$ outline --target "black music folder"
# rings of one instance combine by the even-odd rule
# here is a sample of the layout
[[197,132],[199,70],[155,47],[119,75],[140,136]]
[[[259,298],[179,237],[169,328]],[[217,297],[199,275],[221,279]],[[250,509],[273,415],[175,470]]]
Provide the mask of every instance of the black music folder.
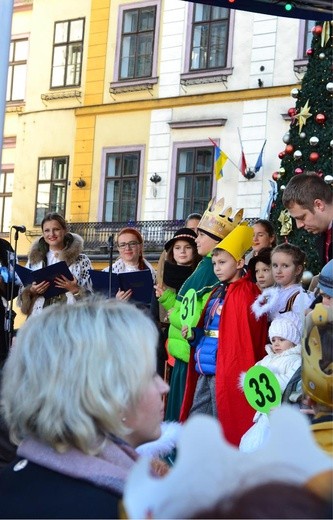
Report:
[[24,286],[30,285],[34,282],[39,283],[46,281],[50,282],[50,286],[42,296],[48,299],[49,298],[57,296],[68,291],[65,290],[67,289],[55,287],[54,282],[55,278],[59,277],[63,274],[68,280],[73,280],[73,276],[69,269],[65,261],[61,261],[46,267],[35,270],[30,269],[22,266],[18,264],[16,264],[15,270],[21,281]]

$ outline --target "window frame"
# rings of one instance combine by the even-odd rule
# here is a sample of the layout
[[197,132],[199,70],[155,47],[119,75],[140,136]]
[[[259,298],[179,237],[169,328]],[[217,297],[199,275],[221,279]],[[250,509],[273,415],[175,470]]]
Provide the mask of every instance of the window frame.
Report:
[[[85,17],[80,17],[72,19],[60,20],[54,22],[54,27],[52,47],[52,59],[51,63],[50,86],[50,90],[56,90],[69,88],[76,88],[81,87],[82,74],[83,64],[84,46],[85,30]],[[68,50],[70,46],[75,43],[80,43],[82,47],[81,58],[78,82],[77,84],[73,83],[69,84],[66,83],[67,79],[68,57],[69,55]],[[55,49],[61,46],[66,46],[66,57],[64,67],[64,81],[62,85],[52,86],[53,75],[54,65]],[[72,22],[83,21],[82,34],[82,40],[70,41],[70,28]],[[55,43],[56,33],[56,28],[57,24],[63,24],[68,22],[67,37],[67,42]]]
[[235,10],[230,9],[229,14],[229,22],[227,43],[226,62],[225,67],[210,69],[191,70],[191,56],[193,36],[193,25],[194,11],[195,3],[188,3],[187,27],[185,45],[185,54],[183,72],[181,75],[181,82],[190,84],[191,80],[206,79],[208,83],[210,79],[212,82],[218,76],[226,77],[232,74],[233,70],[232,61],[235,18]]
[[[49,212],[58,212],[65,218],[66,211],[67,195],[67,191],[69,175],[69,167],[70,159],[68,155],[62,155],[60,156],[44,156],[38,158],[37,178],[36,191],[35,207],[34,220],[34,225],[39,227],[40,223],[38,220],[38,209],[37,207],[39,190],[39,186],[48,184],[50,185],[49,202],[48,209],[46,209],[45,214]],[[64,186],[64,196],[63,211],[51,207],[52,185],[57,182],[61,182]],[[66,176],[62,180],[52,178],[54,169],[54,161],[61,161],[65,159],[66,172]],[[51,173],[51,180],[40,180],[39,178],[41,170],[41,161],[52,160]]]
[[[179,155],[181,151],[189,149],[201,149],[208,148],[212,150],[212,172],[207,173],[207,176],[211,175],[211,188],[209,198],[205,207],[206,208],[212,196],[212,194],[216,192],[216,180],[214,174],[214,152],[212,143],[208,140],[201,140],[199,141],[180,141],[173,144],[171,172],[170,191],[174,196],[169,198],[169,206],[168,211],[169,215],[169,219],[177,219],[176,215],[177,205],[178,167]],[[196,212],[198,211],[192,207],[190,212]],[[216,144],[219,145],[219,139],[215,139]],[[194,199],[191,195],[192,203]]]
[[105,222],[104,218],[105,212],[106,185],[107,179],[107,163],[109,155],[124,154],[134,152],[139,153],[139,160],[137,188],[136,212],[135,220],[140,220],[141,216],[142,187],[144,173],[145,155],[145,145],[132,145],[134,146],[110,147],[105,147],[102,152],[101,173],[101,178],[98,209],[98,218],[100,222]]
[[[8,72],[6,92],[6,103],[13,105],[14,104],[21,104],[25,103],[26,95],[27,70],[28,65],[29,51],[29,35],[25,34],[20,35],[16,35],[11,38],[10,45],[14,44],[16,48],[16,43],[25,41],[27,45],[27,53],[26,60],[10,61],[8,62]],[[16,66],[25,65],[26,68],[24,82],[24,97],[19,99],[12,99],[14,80],[14,73],[10,74],[10,70],[14,71]],[[10,77],[11,77],[10,96],[8,100],[7,98],[8,83]],[[15,49],[12,53],[15,54]],[[8,59],[10,60],[10,54]]]
[[11,199],[11,215],[9,221],[11,224],[12,214],[13,191],[5,191],[7,175],[9,174],[13,175],[13,184],[14,182],[14,165],[3,164],[1,167],[0,176],[3,177],[4,175],[4,190],[0,192],[0,198],[3,200],[2,207],[0,205],[0,234],[2,235],[10,233],[10,225],[8,230],[5,230],[4,227],[5,203],[5,199]]
[[[113,79],[110,84],[110,88],[119,88],[134,85],[138,86],[143,85],[152,85],[156,84],[158,80],[157,76],[158,58],[158,48],[160,28],[160,10],[161,12],[160,0],[146,0],[148,1],[120,5],[118,13],[117,36],[114,60],[114,66]],[[151,6],[155,6],[155,22],[153,44],[153,49],[151,69],[151,76],[133,78],[120,78],[120,66],[122,45],[122,41],[124,17],[125,12],[131,10],[142,9]]]
[[298,38],[297,57],[294,61],[294,72],[305,72],[307,68],[308,61],[308,57],[306,56],[306,52],[307,48],[305,48],[306,40],[306,36],[308,32],[307,28],[309,23],[313,23],[315,25],[315,20],[300,20],[299,27]]

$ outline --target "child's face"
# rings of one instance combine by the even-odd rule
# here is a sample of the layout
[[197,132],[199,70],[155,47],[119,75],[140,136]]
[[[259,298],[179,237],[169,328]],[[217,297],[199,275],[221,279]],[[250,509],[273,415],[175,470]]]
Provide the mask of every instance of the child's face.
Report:
[[198,235],[195,241],[197,245],[197,248],[199,255],[204,256],[208,255],[216,246],[218,242],[203,232],[199,230],[198,231]]
[[292,256],[286,253],[282,252],[277,252],[272,254],[272,271],[273,277],[275,282],[282,287],[287,287],[296,283],[298,283],[298,277],[302,271],[302,266],[295,266]]
[[271,287],[274,283],[273,275],[271,266],[266,264],[263,262],[257,262],[255,268],[255,273],[257,284],[262,291],[264,288]]
[[278,354],[291,348],[295,346],[295,344],[288,340],[283,338],[275,336],[271,338],[272,349],[275,354]]
[[321,297],[322,295],[322,304],[325,306],[329,307],[333,307],[333,298],[328,295],[328,294],[321,292],[320,293]]
[[187,241],[183,240],[177,240],[174,245],[173,248],[173,253],[174,259],[177,265],[191,265],[191,264],[193,260],[193,249],[191,245]]
[[240,270],[244,264],[244,260],[237,262],[231,254],[221,249],[221,250],[216,253],[212,256],[212,260],[214,272],[218,279],[222,282],[228,282],[230,283],[236,280],[240,277]]
[[253,227],[254,234],[253,237],[252,249],[255,253],[256,252],[260,251],[260,249],[268,247],[271,247],[273,240],[274,242],[274,237],[270,237],[264,226],[261,224],[254,224]]

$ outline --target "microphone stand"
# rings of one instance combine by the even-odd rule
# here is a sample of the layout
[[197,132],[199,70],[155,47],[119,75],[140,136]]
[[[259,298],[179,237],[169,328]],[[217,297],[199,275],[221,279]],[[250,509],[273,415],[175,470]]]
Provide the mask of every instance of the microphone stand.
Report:
[[6,328],[8,335],[8,352],[12,343],[14,327],[14,319],[16,314],[13,310],[14,289],[15,285],[16,264],[17,252],[17,245],[19,232],[16,228],[14,238],[15,243],[14,248],[13,264],[12,266],[13,270],[11,272],[10,266],[11,268],[10,259],[8,262],[8,272],[11,273],[12,279],[11,277],[10,294],[10,303],[9,310],[6,311],[6,322],[7,326]]
[[109,300],[111,298],[112,280],[112,267],[113,255],[114,239],[113,234],[111,234],[108,240],[109,248],[109,279],[108,292],[108,296]]

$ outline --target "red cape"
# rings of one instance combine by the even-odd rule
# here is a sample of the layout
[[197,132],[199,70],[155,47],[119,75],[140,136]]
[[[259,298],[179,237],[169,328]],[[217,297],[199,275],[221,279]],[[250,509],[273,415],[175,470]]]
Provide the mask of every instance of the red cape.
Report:
[[[268,327],[265,315],[257,321],[251,309],[251,305],[260,293],[259,289],[250,279],[250,273],[233,283],[228,287],[220,319],[216,371],[216,394],[218,418],[222,425],[225,437],[230,443],[238,446],[242,436],[251,426],[255,411],[247,402],[244,393],[239,387],[239,378],[241,373],[246,371],[265,355],[265,345],[267,341],[267,335]],[[187,376],[185,393],[180,416],[180,421],[186,421],[192,405],[198,374],[195,370],[194,349],[192,347]],[[208,301],[197,326],[202,327]],[[211,294],[210,299],[214,296],[215,289]]]

